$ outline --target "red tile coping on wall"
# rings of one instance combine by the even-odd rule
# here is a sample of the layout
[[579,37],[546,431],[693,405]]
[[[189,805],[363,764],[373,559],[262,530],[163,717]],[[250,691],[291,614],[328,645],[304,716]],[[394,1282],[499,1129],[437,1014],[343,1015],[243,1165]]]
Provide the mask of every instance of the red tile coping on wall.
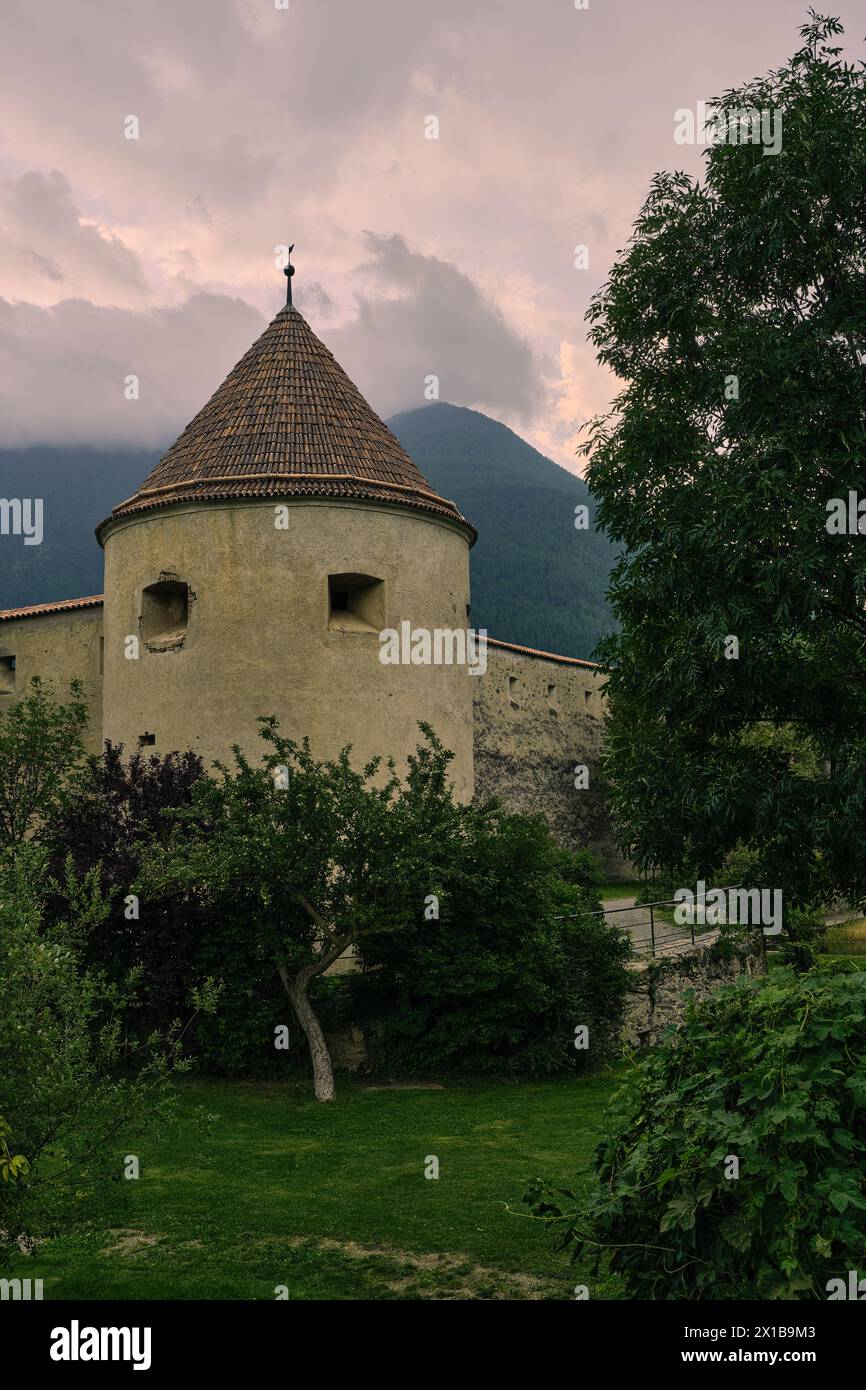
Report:
[[508,650],[532,657],[540,658],[563,664],[572,664],[594,670],[600,669],[599,664],[587,660],[569,657],[525,646],[519,645],[488,637],[486,642],[490,646]]
[[0,621],[13,620],[102,605],[104,601],[104,595],[98,595],[10,609],[0,610]]

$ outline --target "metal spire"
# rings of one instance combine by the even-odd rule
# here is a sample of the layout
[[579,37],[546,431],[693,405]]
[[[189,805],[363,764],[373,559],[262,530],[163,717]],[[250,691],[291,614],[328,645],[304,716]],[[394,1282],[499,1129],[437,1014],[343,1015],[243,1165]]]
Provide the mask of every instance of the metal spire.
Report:
[[[291,264],[290,259],[283,272],[287,278],[287,292],[286,307],[292,307],[292,277],[295,273],[295,269]],[[294,245],[293,243],[288,249],[289,257],[290,258]]]

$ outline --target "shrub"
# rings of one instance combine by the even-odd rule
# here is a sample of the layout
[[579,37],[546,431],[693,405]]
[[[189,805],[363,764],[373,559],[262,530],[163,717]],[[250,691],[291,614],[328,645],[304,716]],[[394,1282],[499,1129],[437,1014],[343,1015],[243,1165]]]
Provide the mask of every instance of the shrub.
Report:
[[[123,746],[106,741],[102,756],[89,758],[78,774],[69,802],[54,813],[45,831],[52,873],[62,884],[69,859],[77,882],[96,874],[109,909],[87,935],[84,945],[87,962],[120,985],[136,969],[140,980],[135,999],[124,1015],[125,1030],[134,1040],[154,1028],[166,1029],[187,1010],[192,988],[208,977],[232,983],[221,991],[211,1011],[199,1014],[184,1039],[186,1053],[208,1071],[228,1076],[271,1076],[285,1073],[287,1064],[297,1072],[305,1062],[299,1030],[292,1030],[289,1052],[274,1049],[274,1024],[286,1015],[284,997],[270,957],[246,928],[250,913],[258,906],[240,894],[215,906],[191,891],[140,894],[136,917],[127,914],[126,899],[136,884],[144,856],[171,833],[167,813],[191,805],[194,787],[204,776],[204,764],[195,752],[124,756]],[[53,917],[61,921],[67,909],[66,895],[57,892],[48,903]]]
[[[85,946],[89,965],[105,970],[115,983],[124,980],[132,968],[140,967],[141,981],[134,1013],[127,1016],[127,1024],[138,1036],[151,1027],[167,1028],[187,1007],[190,990],[200,975],[194,957],[204,925],[196,900],[176,895],[142,897],[130,916],[125,901],[135,885],[146,844],[168,832],[165,811],[189,804],[194,786],[204,773],[203,761],[194,753],[123,757],[124,747],[107,741],[102,756],[89,758],[79,773],[68,801],[53,814],[44,832],[52,875],[62,882],[70,856],[78,883],[95,872],[109,908],[99,926],[89,933]],[[67,906],[62,894],[48,903],[53,916],[62,918]]]
[[[622,1278],[628,1296],[647,1299],[826,1298],[829,1281],[863,1267],[866,1244],[866,1197],[862,1174],[866,1141],[866,978],[820,969],[799,976],[786,969],[760,979],[743,979],[689,1009],[684,1023],[673,1030],[635,1068],[613,1101],[608,1133],[595,1153],[595,1184],[579,1198],[534,1180],[525,1194],[535,1213],[557,1225],[560,1244],[599,1266],[603,1257]],[[739,1177],[732,1177],[731,1156],[738,1160]]]
[[34,886],[44,877],[44,856],[31,845],[20,847],[14,863],[0,869],[0,1108],[6,1129],[0,1136],[0,1178],[10,1157],[15,1165],[15,1184],[3,1182],[2,1225],[7,1244],[28,1229],[35,1207],[62,1217],[69,1204],[71,1192],[120,1169],[121,1156],[112,1146],[113,1137],[151,1127],[172,1102],[166,1082],[171,1071],[183,1067],[177,1036],[154,1037],[140,1050],[135,1078],[122,1080],[115,1074],[121,1045],[117,1017],[128,996],[82,963],[81,944],[85,931],[104,911],[95,877],[82,886],[76,921],[45,923]]
[[640,891],[636,900],[638,904],[661,901],[671,901],[678,888],[695,885],[700,878],[707,882],[707,888],[723,888],[755,885],[760,879],[756,877],[758,866],[758,855],[746,846],[739,845],[724,857],[720,868],[714,873],[708,874],[696,865],[658,870],[655,875]]
[[11,856],[66,805],[75,770],[83,756],[83,739],[87,718],[80,682],[72,681],[67,702],[56,702],[53,687],[34,676],[30,682],[27,693],[0,713],[0,855]]
[[20,1206],[18,1184],[25,1179],[30,1168],[25,1155],[15,1153],[10,1147],[11,1127],[0,1114],[0,1268],[7,1266],[14,1247],[14,1242],[10,1233],[19,1223],[18,1210]]
[[[591,856],[570,854],[554,845],[541,819],[505,814],[491,806],[466,810],[465,835],[448,860],[432,867],[429,888],[439,899],[439,919],[419,914],[398,934],[369,939],[362,946],[363,973],[346,981],[355,1011],[367,1027],[370,1061],[374,1068],[412,1074],[451,1072],[544,1074],[603,1060],[614,1050],[621,1023],[628,977],[624,964],[630,953],[630,942],[598,914],[597,875]],[[574,1030],[579,1024],[589,1027],[589,1050],[575,1051]]]
[[[195,947],[193,963],[200,974],[225,982],[213,1013],[199,1018],[189,1047],[199,1069],[227,1077],[276,1078],[309,1074],[308,1048],[274,967],[273,954],[264,948],[250,925],[261,904],[239,900],[235,904],[225,900],[208,906],[202,931]],[[275,1048],[275,1026],[282,1024],[289,1026],[289,1048]],[[314,1004],[320,995],[314,984],[310,991]]]
[[778,941],[778,950],[781,961],[800,972],[807,971],[817,965],[824,945],[826,930],[822,912],[815,910],[791,908],[786,914],[785,933]]

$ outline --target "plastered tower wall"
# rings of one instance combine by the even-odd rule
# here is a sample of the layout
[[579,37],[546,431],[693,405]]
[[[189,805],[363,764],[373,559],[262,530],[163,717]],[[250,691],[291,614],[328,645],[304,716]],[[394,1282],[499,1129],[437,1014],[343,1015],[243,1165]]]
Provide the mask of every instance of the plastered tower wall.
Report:
[[[610,839],[609,817],[601,794],[598,762],[601,750],[605,708],[603,678],[595,666],[491,644],[488,649],[488,671],[477,683],[474,705],[475,771],[476,797],[495,796],[511,811],[543,815],[556,841],[572,849],[591,849],[611,878],[627,877],[630,869]],[[575,767],[586,765],[590,780],[587,789],[575,788]]]
[[[26,695],[33,675],[53,684],[57,698],[68,698],[69,681],[76,679],[81,682],[88,715],[86,745],[88,752],[99,752],[101,748],[102,705],[102,609],[97,602],[90,606],[0,620],[0,713],[17,699]],[[14,673],[9,663],[14,658]]]
[[[480,798],[495,794],[509,810],[543,814],[556,840],[573,848],[591,848],[612,878],[635,876],[610,839],[607,811],[598,790],[597,765],[603,731],[605,702],[600,674],[592,666],[538,654],[532,655],[490,642],[485,675],[471,676],[463,672],[443,738],[456,752],[472,739],[475,794]],[[103,609],[96,602],[87,607],[0,620],[0,657],[16,657],[14,691],[0,685],[0,711],[24,691],[34,673],[63,690],[74,676],[82,681],[89,713],[88,751],[99,751],[102,743],[102,693]],[[200,721],[208,738],[195,744],[205,757],[226,756],[235,739],[255,754],[258,741],[248,730],[258,705],[254,672],[244,671],[228,645],[203,678],[205,689],[198,708],[212,707]],[[164,674],[173,668],[153,664],[147,671],[150,695],[145,702],[140,684],[132,681],[125,666],[119,669],[119,679],[136,691],[134,707],[126,708],[120,686],[110,736],[135,749],[139,732],[163,730],[152,752],[188,747],[187,727],[175,726],[177,737],[164,744],[169,728],[161,722],[166,693]],[[440,727],[430,687],[390,686],[388,676],[423,676],[442,668],[385,668],[378,699],[382,711],[402,708],[402,731],[412,749],[417,717]],[[348,643],[356,635],[336,633],[320,647],[332,679],[312,682],[320,693],[316,717],[319,725],[332,723],[343,676],[358,664],[369,674],[364,645],[353,648]],[[356,719],[345,741],[354,740],[356,753],[390,750],[390,727],[384,713],[365,731]],[[109,604],[115,634],[138,633],[139,605],[128,597],[121,604]],[[574,768],[582,763],[589,767],[590,787],[580,792],[574,786]],[[235,701],[226,698],[225,660],[230,660],[235,673],[227,687],[245,686]],[[297,705],[286,716],[288,732],[304,734]],[[469,792],[464,750],[454,771],[462,777],[461,796]],[[191,607],[190,630],[195,631],[198,596]],[[415,700],[426,699],[425,713],[415,709]],[[280,698],[287,699],[291,687],[287,678]],[[247,630],[257,622],[254,613],[245,620]],[[145,548],[159,544],[158,531]],[[222,570],[223,587],[230,571]],[[274,618],[279,633],[283,618]],[[465,701],[467,684],[472,708]]]
[[[469,546],[465,529],[424,513],[348,501],[292,499],[283,515],[287,529],[276,528],[278,499],[175,506],[115,519],[104,534],[106,578],[104,736],[135,750],[144,734],[153,735],[152,752],[194,748],[208,764],[214,759],[230,760],[234,741],[255,758],[264,750],[256,725],[257,716],[276,714],[284,733],[297,738],[309,734],[315,756],[332,757],[351,742],[356,766],[375,754],[393,754],[400,763],[419,741],[418,720],[428,721],[454,754],[453,775],[458,796],[469,799],[473,789],[472,698],[477,681],[464,666],[382,665],[378,631],[331,630],[328,575],[361,574],[380,580],[376,628],[397,628],[404,618],[417,627],[465,628],[469,589]],[[152,651],[142,632],[143,591],[168,572],[189,588],[188,622],[182,646]],[[139,637],[139,659],[127,657],[129,636]]]

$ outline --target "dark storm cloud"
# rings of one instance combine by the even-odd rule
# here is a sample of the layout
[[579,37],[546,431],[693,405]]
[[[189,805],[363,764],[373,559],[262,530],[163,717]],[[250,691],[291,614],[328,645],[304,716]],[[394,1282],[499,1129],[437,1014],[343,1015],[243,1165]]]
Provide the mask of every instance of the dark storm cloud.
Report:
[[543,383],[531,347],[507,323],[496,305],[456,265],[411,249],[401,236],[365,235],[369,256],[358,273],[373,288],[359,295],[356,321],[329,334],[329,342],[338,358],[383,415],[425,403],[425,386],[431,376],[438,377],[440,399],[490,410],[511,410],[518,418],[530,419],[544,397]]

